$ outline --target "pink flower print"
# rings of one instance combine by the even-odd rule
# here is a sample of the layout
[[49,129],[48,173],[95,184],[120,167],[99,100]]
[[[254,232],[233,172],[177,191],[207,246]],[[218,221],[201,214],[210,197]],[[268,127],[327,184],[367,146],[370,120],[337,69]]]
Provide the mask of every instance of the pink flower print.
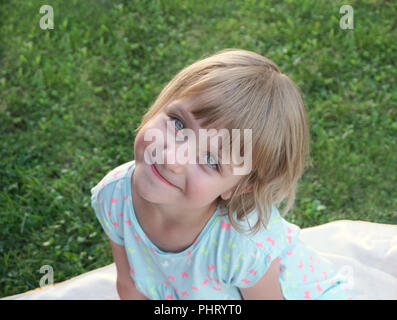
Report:
[[311,272],[314,272],[314,266],[312,265],[310,265]]
[[242,280],[245,284],[249,284],[251,282],[247,279],[242,279],[241,282]]
[[198,240],[198,236],[193,243],[194,246],[197,242]]
[[110,209],[107,213],[107,214],[110,218],[111,215],[111,213]]
[[292,242],[292,237],[291,236],[287,236],[288,243],[291,244]]
[[290,251],[285,253],[288,255],[291,256],[293,254],[293,250]]
[[205,279],[202,284],[203,286],[207,284],[209,282],[208,279]]
[[172,295],[168,295],[167,297],[166,295],[166,300],[173,300],[173,296]]
[[303,267],[303,263],[301,259],[300,262],[298,266],[299,269],[302,269]]
[[208,268],[209,271],[213,270],[215,267],[212,263]]
[[169,275],[168,278],[169,280],[174,281],[175,281],[175,278],[173,276]]
[[124,195],[123,200],[128,200],[128,198],[129,197],[125,196]]
[[306,282],[307,280],[307,275],[305,273],[303,280],[303,282]]
[[249,270],[248,272],[254,275],[255,277],[256,275],[256,271],[253,269]]
[[131,225],[131,221],[130,220],[126,220],[125,223],[129,225],[130,227]]
[[186,272],[182,272],[181,275],[182,278],[187,277],[188,277],[188,273]]
[[320,264],[320,259],[317,258],[316,260],[317,264]]
[[192,290],[194,290],[198,291],[198,288],[194,286],[192,286]]
[[271,243],[272,247],[273,246],[275,245],[275,241],[270,237],[269,236],[266,240],[266,241]]
[[188,252],[187,256],[190,257],[192,253],[190,252],[192,251],[188,251]]
[[119,224],[117,222],[113,222],[113,225],[116,227],[118,227]]
[[288,234],[292,233],[292,231],[288,226],[287,231]]
[[119,216],[122,217],[125,215],[122,213],[120,213]]
[[348,300],[352,300],[354,299],[350,296],[346,299]]
[[119,201],[113,197],[112,196],[111,203],[111,204],[116,203]]
[[219,287],[220,288],[214,287],[216,286],[212,286],[212,290],[213,289],[217,291],[221,291],[223,289]]
[[140,236],[138,235],[135,237],[138,243],[140,242]]
[[310,294],[310,290],[304,292],[305,294],[305,299],[311,299]]
[[320,285],[318,280],[316,278],[316,282],[317,284],[316,285],[317,291],[322,292],[323,290]]
[[223,221],[222,219],[221,221],[221,229],[224,230],[222,229],[229,230],[231,225],[232,224],[228,224]]
[[164,281],[164,282],[166,286],[170,286],[170,283],[168,281]]
[[224,208],[220,207],[220,213],[223,214],[223,209]]
[[309,257],[310,260],[313,260],[313,258],[311,254]]
[[134,268],[131,268],[131,272],[134,276],[135,275],[135,271]]
[[263,244],[260,242],[256,242],[256,245],[261,248],[263,248]]
[[270,260],[272,260],[272,256],[270,255],[269,255],[266,257]]
[[327,280],[328,277],[327,272],[324,271],[323,273],[324,277],[324,280]]
[[115,179],[117,176],[121,171],[120,170],[116,172],[113,176]]
[[187,291],[181,291],[182,296],[189,296]]

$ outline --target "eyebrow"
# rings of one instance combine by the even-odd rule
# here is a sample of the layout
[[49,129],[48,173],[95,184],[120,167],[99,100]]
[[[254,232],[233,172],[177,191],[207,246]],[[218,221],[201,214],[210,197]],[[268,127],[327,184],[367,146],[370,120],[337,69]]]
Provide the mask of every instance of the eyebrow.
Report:
[[166,108],[168,112],[173,112],[177,113],[186,121],[190,124],[192,123],[192,118],[189,114],[191,113],[185,109],[181,104],[175,103],[173,103],[169,105]]

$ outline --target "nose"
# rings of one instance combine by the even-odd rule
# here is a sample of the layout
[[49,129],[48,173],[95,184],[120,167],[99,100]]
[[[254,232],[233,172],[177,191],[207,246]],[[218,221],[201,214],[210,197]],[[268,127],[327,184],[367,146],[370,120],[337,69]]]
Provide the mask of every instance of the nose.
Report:
[[188,144],[185,140],[184,142],[176,142],[175,145],[168,144],[164,151],[164,167],[168,170],[176,174],[180,174],[184,173],[189,162],[189,155],[188,148]]

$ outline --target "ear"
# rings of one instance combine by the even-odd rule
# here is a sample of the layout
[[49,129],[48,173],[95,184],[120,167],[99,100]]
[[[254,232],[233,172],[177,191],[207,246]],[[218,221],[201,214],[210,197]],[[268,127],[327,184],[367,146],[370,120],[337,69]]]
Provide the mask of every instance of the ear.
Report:
[[[220,195],[223,200],[227,200],[231,198],[232,195],[237,187],[237,186],[232,187],[232,188],[225,192]],[[239,195],[247,193],[252,192],[253,188],[253,186],[254,185],[250,184],[242,191],[240,191]]]
[[249,184],[246,188],[243,193],[248,193],[253,191],[253,184]]

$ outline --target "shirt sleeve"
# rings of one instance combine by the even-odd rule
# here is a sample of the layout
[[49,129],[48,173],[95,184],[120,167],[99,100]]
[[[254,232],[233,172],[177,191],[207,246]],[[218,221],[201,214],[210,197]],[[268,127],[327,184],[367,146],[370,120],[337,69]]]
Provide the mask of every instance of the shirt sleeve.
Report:
[[117,193],[116,183],[102,184],[101,181],[98,185],[91,189],[91,205],[95,212],[97,218],[106,234],[111,240],[120,245],[124,245],[123,217],[123,213],[120,207],[121,200]]
[[232,259],[230,277],[230,284],[239,288],[247,288],[253,286],[261,277],[265,273],[268,268],[270,264],[270,259],[264,255],[264,252],[254,245],[248,240],[240,246],[240,251],[237,256],[232,254]]
[[268,269],[271,263],[278,257],[282,257],[294,247],[298,238],[300,229],[296,226],[285,221],[280,215],[276,207],[273,206],[272,215],[267,227],[256,234],[252,236],[248,235],[240,236],[238,242],[238,253],[236,250],[231,256],[234,260],[232,263],[233,267],[230,274],[230,283],[239,288],[247,288],[252,286],[262,278]]

